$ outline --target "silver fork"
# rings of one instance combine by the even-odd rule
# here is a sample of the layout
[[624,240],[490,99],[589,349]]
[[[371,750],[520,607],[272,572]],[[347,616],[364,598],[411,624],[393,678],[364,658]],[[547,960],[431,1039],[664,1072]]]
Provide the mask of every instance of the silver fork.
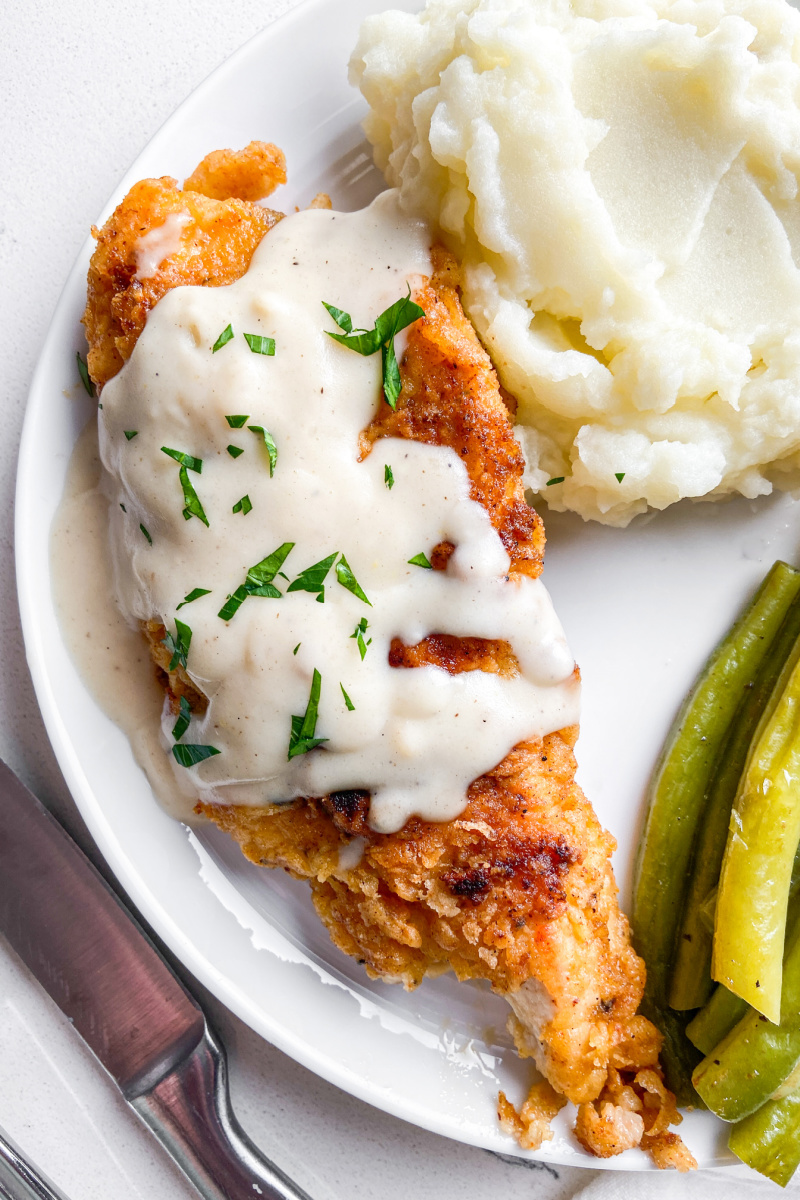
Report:
[[0,1196],[8,1200],[66,1200],[66,1198],[25,1156],[4,1130],[0,1129]]

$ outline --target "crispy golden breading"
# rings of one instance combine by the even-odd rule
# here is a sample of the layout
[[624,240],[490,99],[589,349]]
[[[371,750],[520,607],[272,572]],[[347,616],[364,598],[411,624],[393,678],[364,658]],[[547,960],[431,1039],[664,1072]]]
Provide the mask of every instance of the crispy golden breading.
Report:
[[[317,911],[338,948],[362,961],[371,976],[414,987],[426,976],[453,969],[460,979],[484,978],[513,1005],[512,1029],[521,1055],[532,1056],[549,1082],[535,1084],[519,1112],[501,1095],[500,1122],[523,1146],[536,1147],[549,1136],[549,1123],[566,1098],[579,1105],[576,1132],[587,1149],[601,1157],[641,1143],[660,1164],[684,1169],[694,1161],[668,1126],[680,1120],[658,1066],[660,1034],[637,1010],[644,984],[644,966],[631,947],[628,922],[619,909],[610,858],[614,845],[575,781],[577,726],[520,744],[495,768],[470,785],[464,812],[454,821],[433,824],[412,817],[397,834],[378,834],[368,826],[369,793],[355,790],[265,807],[197,805],[204,813],[237,840],[248,859],[308,879]],[[453,447],[465,463],[473,497],[485,507],[511,558],[510,574],[541,574],[545,539],[541,521],[525,502],[522,484],[523,460],[493,368],[460,307],[457,266],[445,250],[433,248],[434,274],[414,295],[426,315],[411,328],[401,368],[402,392],[395,412],[383,404],[361,439],[362,458],[386,435]],[[259,236],[279,218],[260,209],[266,229],[241,201],[206,201],[194,195],[197,216],[182,234],[180,254],[166,260],[147,284],[147,303],[133,304],[130,270],[137,237],[188,201],[169,180],[137,184],[97,238],[85,321],[92,349],[89,368],[98,384],[113,376],[131,352],[149,306],[178,282],[228,283],[245,272]],[[399,670],[430,664],[452,673],[475,669],[514,675],[519,665],[508,642],[433,633],[414,647],[393,640],[388,661]],[[160,676],[176,707],[181,695],[202,711],[206,702],[182,667],[170,672],[163,625],[153,620],[145,629]],[[340,852],[358,836],[364,849],[357,866],[340,866]],[[434,569],[445,569],[454,546],[443,542],[430,554]]]
[[232,198],[252,202],[266,198],[280,185],[286,182],[286,165],[284,153],[275,145],[254,140],[240,152],[227,149],[214,151],[207,155],[184,182],[183,191],[199,193],[214,200],[227,200]]
[[545,1079],[534,1084],[519,1112],[510,1103],[504,1093],[500,1092],[498,1104],[498,1116],[501,1127],[511,1136],[515,1138],[523,1149],[538,1150],[544,1142],[552,1139],[553,1135],[550,1125],[553,1118],[566,1104],[566,1099],[558,1094]]
[[[149,311],[168,290],[181,285],[219,286],[233,282],[246,271],[257,245],[283,214],[240,200],[215,201],[195,192],[182,192],[174,179],[166,177],[137,182],[100,231],[92,229],[97,242],[89,268],[87,304],[83,320],[89,345],[88,364],[93,381],[100,387],[117,373],[129,357],[145,323]],[[137,279],[137,242],[147,231],[162,227],[172,213],[188,215],[190,219],[180,232],[179,249],[162,261],[154,275]]]

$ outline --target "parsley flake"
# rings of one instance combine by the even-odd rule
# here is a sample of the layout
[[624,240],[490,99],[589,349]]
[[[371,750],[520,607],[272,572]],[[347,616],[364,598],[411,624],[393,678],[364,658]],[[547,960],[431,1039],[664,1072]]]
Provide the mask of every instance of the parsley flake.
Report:
[[344,688],[343,684],[340,683],[340,686],[345,702],[348,711],[355,711],[355,706],[352,702],[348,694]]
[[401,378],[394,347],[394,338],[381,346],[383,383],[384,396],[392,409],[396,409],[396,404],[401,392]]
[[218,749],[210,745],[186,744],[175,744],[172,749],[173,755],[178,763],[183,767],[188,768],[220,753]]
[[209,522],[199,498],[188,476],[188,472],[186,466],[180,466],[179,477],[183,492],[184,500],[183,516],[187,520],[194,516],[201,520],[205,526],[209,528]]
[[138,431],[132,430],[125,430],[124,433],[125,438],[129,441],[138,436]]
[[185,696],[180,696],[180,708],[178,717],[172,730],[172,735],[175,741],[179,741],[186,732],[189,726],[191,718],[191,708]]
[[231,457],[235,459],[245,452],[244,451],[243,448],[238,447],[230,443],[226,448],[228,453]]
[[234,335],[231,323],[224,329],[215,342],[212,348],[212,353],[215,353],[233,339]]
[[298,643],[293,650],[293,655],[296,656],[299,649],[301,645],[301,642],[298,642]]
[[410,565],[415,565],[427,569],[432,569],[432,564],[424,553],[425,552],[421,552],[408,560],[407,560]]
[[[202,472],[202,460],[185,452],[162,446],[160,450],[180,465],[199,474]],[[134,432],[129,436],[135,436]],[[129,437],[128,432],[125,437]]]
[[347,334],[352,333],[352,320],[349,314],[323,301],[323,305],[338,326]]
[[390,465],[385,464],[384,471],[384,482],[387,489],[391,490],[394,485],[394,478],[392,469]]
[[165,645],[172,656],[167,670],[173,673],[179,666],[186,670],[187,666],[188,655],[192,638],[192,629],[176,618],[176,633],[174,637],[168,630],[165,634],[165,638],[161,639],[161,644]]
[[232,511],[235,514],[240,512],[244,515],[247,515],[252,509],[252,504],[248,495],[246,494],[233,506]]
[[366,618],[362,617],[355,628],[354,632],[349,637],[356,640],[361,659],[363,662],[368,646],[373,642],[371,638],[365,641],[364,636],[368,627],[368,622]]
[[357,581],[343,553],[340,559],[336,566],[336,574],[338,582],[349,591],[369,606],[372,607],[371,603]]
[[268,356],[274,356],[275,352],[275,342],[273,338],[255,334],[244,333],[243,335],[250,348],[251,352]]
[[263,427],[254,425],[247,426],[251,432],[262,437],[268,453],[270,478],[272,479],[277,462],[278,452],[276,444],[270,432]]
[[620,484],[625,476],[626,472],[615,472],[615,477]]
[[153,543],[152,538],[150,534],[144,525],[140,522],[139,528],[142,533],[150,545],[154,544]]
[[176,611],[182,607],[193,602],[201,597],[210,593],[210,589],[206,589],[198,587],[190,591],[177,606]]
[[286,593],[295,591],[305,591],[316,594],[318,603],[324,603],[324,582],[339,552],[335,550],[332,554],[301,572],[289,586]]
[[394,336],[424,315],[424,310],[410,299],[410,287],[408,295],[401,298],[378,316],[371,330],[361,329],[353,330],[351,315],[323,301],[323,305],[343,333],[326,332],[332,339],[364,356],[370,356],[381,349],[383,389],[386,402],[394,409],[401,390],[401,381],[394,346]]
[[289,761],[294,757],[308,752],[329,739],[323,738],[315,738],[315,734],[318,715],[318,709],[321,690],[321,676],[318,670],[314,668],[308,703],[303,716],[291,715],[291,728],[288,753],[287,757]]
[[125,505],[121,502],[120,501],[119,506],[124,513],[128,513]]
[[249,415],[226,415],[225,419],[231,428],[239,429],[246,425],[246,424],[249,419]]
[[286,542],[257,564],[249,569],[244,584],[240,585],[228,599],[217,615],[227,622],[234,616],[245,599],[251,596],[259,596],[271,598],[281,598],[281,593],[272,581],[295,544]]
[[94,398],[96,394],[95,388],[90,376],[87,364],[78,351],[76,354],[76,360],[79,374],[84,387],[89,396]]
[[546,486],[548,487],[559,484],[564,482],[565,477],[554,477],[547,481]]

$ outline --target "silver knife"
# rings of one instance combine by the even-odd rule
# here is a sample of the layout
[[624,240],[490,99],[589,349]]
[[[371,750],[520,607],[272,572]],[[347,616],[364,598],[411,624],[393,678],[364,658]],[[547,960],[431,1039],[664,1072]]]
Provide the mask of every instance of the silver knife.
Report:
[[116,1082],[125,1099],[207,1200],[311,1200],[278,1167],[262,1156],[238,1124],[230,1104],[224,1051],[211,1033],[202,1009],[180,982],[124,906],[66,832],[0,760],[0,930]]

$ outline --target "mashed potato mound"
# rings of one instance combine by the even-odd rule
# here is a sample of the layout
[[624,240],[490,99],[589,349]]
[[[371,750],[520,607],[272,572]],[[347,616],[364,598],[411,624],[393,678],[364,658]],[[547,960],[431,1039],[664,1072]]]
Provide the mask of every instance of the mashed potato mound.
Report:
[[365,20],[350,71],[371,107],[365,127],[389,184],[400,187],[404,207],[438,222],[446,241],[464,262],[464,305],[519,407],[517,431],[528,459],[526,483],[553,507],[619,526],[649,508],[662,509],[684,497],[757,496],[800,483],[800,107],[800,15],[782,0],[431,0],[419,16],[392,11]]

